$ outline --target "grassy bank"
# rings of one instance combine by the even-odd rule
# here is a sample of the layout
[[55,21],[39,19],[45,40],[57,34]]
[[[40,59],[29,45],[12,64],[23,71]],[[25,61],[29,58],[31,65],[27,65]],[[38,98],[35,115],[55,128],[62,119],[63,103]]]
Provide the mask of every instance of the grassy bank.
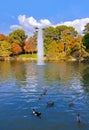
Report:
[[[9,57],[2,57],[1,60],[4,61],[8,61],[6,60],[10,61],[8,60],[17,61],[27,61],[36,62],[37,60],[37,54],[21,54],[21,55]],[[67,62],[76,61],[76,59],[71,56],[67,57],[60,57],[60,59],[58,59],[51,57],[49,58],[45,56],[44,58],[44,62],[45,61],[51,62],[49,61],[54,62],[66,61]]]
[[10,60],[23,61],[37,61],[37,54],[23,54],[21,55],[10,57]]

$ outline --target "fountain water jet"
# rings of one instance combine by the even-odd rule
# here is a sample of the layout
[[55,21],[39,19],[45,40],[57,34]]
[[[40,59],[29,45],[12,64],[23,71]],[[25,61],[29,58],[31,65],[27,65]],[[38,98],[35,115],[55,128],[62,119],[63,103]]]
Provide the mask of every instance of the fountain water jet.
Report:
[[43,32],[42,34],[43,29],[42,28],[38,28],[38,32],[37,41],[37,54],[38,58],[37,56],[38,60],[37,58],[37,64],[40,65],[44,65],[44,52],[43,39]]

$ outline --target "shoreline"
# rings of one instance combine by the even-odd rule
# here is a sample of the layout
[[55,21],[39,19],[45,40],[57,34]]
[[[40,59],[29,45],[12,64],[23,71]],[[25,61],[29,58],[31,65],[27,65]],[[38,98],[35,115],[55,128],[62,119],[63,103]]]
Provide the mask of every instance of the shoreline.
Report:
[[[21,57],[16,56],[12,57],[0,57],[0,61],[24,61],[37,62],[37,58],[29,57]],[[70,58],[66,58],[62,59],[62,58],[58,60],[52,59],[53,58],[49,59],[46,57],[44,57],[44,61],[47,62],[45,61],[50,62],[58,62],[62,61],[67,62],[78,61],[76,59],[72,57]]]
[[[37,62],[37,56],[33,57],[28,55],[29,56],[23,55],[18,55],[20,56],[16,56],[10,57],[12,56],[8,57],[0,57],[0,61],[26,61],[33,62]],[[61,58],[57,60],[58,59],[44,57],[44,61],[47,62],[76,62],[89,63],[89,59],[87,58],[88,59],[84,58],[79,59],[81,60],[75,58],[71,56],[70,56],[66,58]]]

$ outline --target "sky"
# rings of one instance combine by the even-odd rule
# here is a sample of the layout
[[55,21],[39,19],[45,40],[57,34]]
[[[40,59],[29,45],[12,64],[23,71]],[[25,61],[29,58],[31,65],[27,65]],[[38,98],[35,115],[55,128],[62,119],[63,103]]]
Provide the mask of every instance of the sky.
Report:
[[0,3],[0,34],[2,33],[6,35],[7,35],[13,31],[13,30],[20,29],[24,29],[26,33],[26,34],[31,35],[34,31],[35,29],[33,28],[37,27],[41,27],[56,26],[54,27],[61,25],[73,26],[78,32],[78,33],[82,34],[84,28],[87,23],[89,23],[89,0],[2,0]]

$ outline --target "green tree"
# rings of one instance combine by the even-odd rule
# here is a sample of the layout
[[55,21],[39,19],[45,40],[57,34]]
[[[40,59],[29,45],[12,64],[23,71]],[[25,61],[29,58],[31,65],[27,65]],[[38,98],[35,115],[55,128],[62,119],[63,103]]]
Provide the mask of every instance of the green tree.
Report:
[[25,31],[21,29],[16,29],[18,30],[15,30],[9,34],[9,38],[11,39],[11,43],[17,43],[21,46],[23,46],[24,41],[26,40],[27,36],[25,33]]
[[55,34],[55,28],[53,27],[49,27],[47,28],[46,28],[43,30],[44,34],[43,32],[44,36],[44,37],[48,37],[53,39],[53,37]]
[[84,28],[83,32],[84,34],[89,33],[89,23],[87,23]]
[[11,44],[9,42],[5,41],[0,41],[0,56],[6,57],[11,55],[12,51],[11,53]]
[[47,27],[49,28],[45,28],[43,31],[44,42],[48,44],[50,44],[52,42],[55,35],[55,28],[53,27]]
[[83,40],[83,44],[86,48],[86,51],[89,51],[89,33],[86,33],[83,37],[82,42]]
[[62,25],[58,26],[55,28],[55,30],[57,39],[59,42],[62,38],[63,33],[66,32],[68,36],[68,33],[72,34],[70,35],[74,37],[77,36],[78,32],[75,30],[76,29],[70,26]]

